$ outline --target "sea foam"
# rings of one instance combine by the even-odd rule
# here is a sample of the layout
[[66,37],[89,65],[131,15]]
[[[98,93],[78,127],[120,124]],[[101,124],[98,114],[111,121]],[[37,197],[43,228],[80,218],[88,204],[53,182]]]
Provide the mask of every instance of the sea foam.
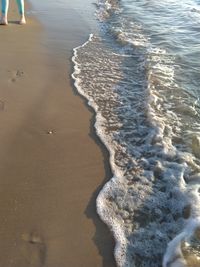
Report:
[[[198,157],[199,123],[196,116],[197,112],[197,104],[191,106],[188,99],[191,97],[187,91],[183,91],[176,81],[175,72],[176,67],[174,55],[168,53],[166,49],[152,45],[150,38],[144,32],[142,26],[135,22],[131,22],[122,17],[119,24],[116,17],[122,12],[119,4],[116,0],[112,10],[112,1],[100,1],[99,10],[102,23],[107,25],[102,27],[103,31],[100,35],[91,34],[88,41],[75,49],[73,58],[74,68],[73,78],[77,89],[81,95],[85,97],[96,112],[95,128],[98,135],[110,153],[110,160],[113,176],[102,189],[97,199],[97,211],[101,218],[111,229],[116,241],[115,256],[118,266],[160,267],[163,259],[163,267],[190,266],[191,256],[193,261],[198,261],[198,244],[199,214],[200,162]],[[189,113],[192,124],[192,130],[187,124]]]

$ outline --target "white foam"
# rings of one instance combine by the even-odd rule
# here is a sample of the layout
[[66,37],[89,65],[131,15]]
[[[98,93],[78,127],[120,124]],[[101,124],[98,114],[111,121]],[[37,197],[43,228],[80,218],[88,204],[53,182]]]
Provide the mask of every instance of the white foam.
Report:
[[[114,141],[110,135],[106,134],[104,126],[106,122],[104,117],[102,116],[98,106],[90,95],[86,91],[82,90],[81,83],[82,81],[78,78],[81,71],[81,66],[77,60],[79,48],[80,50],[92,41],[94,36],[91,33],[89,40],[84,44],[74,49],[74,55],[72,59],[75,65],[74,72],[72,76],[75,81],[75,85],[80,94],[84,95],[88,100],[88,104],[93,107],[96,112],[96,121],[95,125],[96,131],[99,136],[106,146],[110,153],[110,162],[113,174],[114,174],[113,178],[107,183],[101,191],[97,199],[97,211],[101,218],[110,228],[114,235],[116,243],[115,252],[115,257],[117,262],[119,266],[131,266],[129,255],[128,243],[127,234],[124,233],[131,233],[132,221],[128,221],[129,214],[132,210],[134,201],[136,207],[141,205],[145,199],[145,194],[149,194],[152,190],[151,185],[145,189],[142,184],[152,180],[152,172],[144,172],[144,181],[141,180],[141,189],[138,183],[138,188],[133,195],[133,199],[131,199],[127,192],[132,188],[129,186],[127,186],[127,182],[124,176],[124,171],[117,166],[115,156],[117,150],[122,148]],[[163,133],[163,129],[162,132],[160,126],[154,125],[154,129],[158,130],[161,140],[162,139]],[[119,207],[116,206],[115,202],[108,200],[112,197],[116,198],[116,202]],[[128,207],[128,211],[124,211],[124,202]],[[177,169],[181,173],[176,175],[182,177],[182,171]],[[127,195],[127,201],[124,200],[124,195]],[[171,175],[173,180],[173,174],[168,173],[168,176]],[[177,167],[174,165],[173,173]],[[132,165],[136,164],[133,160]],[[136,146],[134,151],[137,152]],[[133,200],[137,199],[137,203]],[[119,211],[119,216],[116,215]],[[126,154],[127,152],[125,149],[124,151]],[[183,200],[181,203],[184,204]],[[172,165],[169,166],[172,168]]]
[[103,0],[98,0],[97,3],[98,10],[97,15],[98,19],[103,22],[104,21],[108,19],[113,13],[113,12],[117,12],[119,9],[118,0],[109,0],[101,1]]
[[[147,96],[137,97],[142,93],[134,90],[138,85],[136,77],[136,81],[132,79],[132,88],[128,93],[125,89],[125,85],[131,81],[123,81],[124,87],[117,102],[116,114],[110,114],[110,118],[102,116],[103,112],[112,112],[112,109],[102,110],[98,101],[107,101],[107,106],[112,102],[116,102],[117,94],[120,89],[116,84],[120,83],[123,76],[117,68],[125,58],[132,58],[126,53],[118,53],[112,50],[108,53],[101,52],[102,47],[100,46],[99,55],[96,51],[94,56],[91,50],[92,61],[97,63],[96,69],[93,74],[88,62],[85,71],[91,73],[85,77],[81,77],[82,66],[79,60],[78,52],[90,45],[96,38],[92,33],[88,41],[82,45],[74,49],[74,55],[72,59],[74,66],[73,78],[78,92],[85,97],[96,112],[95,128],[98,135],[107,148],[110,154],[110,163],[113,173],[113,177],[102,189],[97,199],[97,211],[101,218],[110,228],[116,240],[115,255],[118,266],[123,267],[133,266],[141,258],[145,258],[147,262],[152,263],[148,267],[161,263],[149,261],[157,259],[157,254],[162,255],[169,240],[176,236],[169,244],[163,262],[163,267],[168,267],[169,262],[176,265],[171,265],[170,267],[184,266],[184,259],[180,257],[177,263],[173,263],[174,254],[181,255],[180,246],[181,240],[189,236],[194,226],[198,224],[200,211],[198,206],[200,202],[199,195],[199,181],[195,175],[191,177],[191,170],[200,171],[198,161],[191,153],[180,151],[175,147],[172,140],[180,133],[183,124],[179,115],[170,107],[174,102],[169,103],[167,94],[168,86],[177,89],[174,83],[174,67],[173,57],[169,56],[165,50],[158,47],[152,47],[148,38],[144,36],[138,26],[138,35],[131,36],[123,31],[112,29],[120,40],[129,45],[146,49],[146,54],[139,60],[141,71],[147,71],[147,80],[143,88]],[[186,221],[181,215],[185,206],[191,204],[190,220]],[[110,133],[105,130],[108,122],[118,129]],[[102,90],[102,99],[95,90],[96,82],[101,85],[97,90]],[[143,112],[148,120],[148,128],[144,125]],[[101,72],[104,65],[109,65],[106,74]],[[129,128],[124,130],[122,126],[127,123],[129,119]],[[87,81],[89,85],[83,89],[82,84]],[[127,101],[127,96],[132,99],[134,105]],[[123,114],[123,122],[116,120]],[[105,86],[113,82],[114,88]],[[110,6],[106,4],[106,11],[111,10]],[[89,90],[92,83],[94,92]],[[184,228],[185,221],[188,225]],[[99,81],[96,76],[98,72]],[[90,50],[85,53],[90,54]],[[131,140],[135,142],[126,142]],[[94,57],[98,57],[99,61]]]
[[168,245],[167,250],[164,256],[163,263],[163,267],[187,267],[187,264],[185,260],[181,249],[181,245],[183,241],[187,241],[186,242],[191,238],[194,233],[196,229],[200,227],[200,217],[198,217],[194,219],[190,219],[187,224],[183,231],[172,240]]
[[116,180],[120,180],[120,176],[122,175],[120,171],[116,169],[114,158],[114,151],[111,145],[113,141],[105,134],[102,126],[104,123],[104,119],[98,111],[98,106],[94,102],[81,88],[80,84],[80,80],[76,77],[80,72],[80,67],[76,60],[77,56],[77,51],[81,48],[87,45],[92,39],[94,35],[90,34],[89,40],[82,45],[74,49],[74,55],[72,58],[74,65],[74,72],[71,77],[74,79],[75,83],[74,83],[79,93],[85,97],[88,101],[88,105],[92,106],[96,112],[96,118],[95,127],[97,134],[104,143],[110,153],[110,163],[112,168],[112,172],[115,174],[111,180],[107,183],[106,183],[104,187],[99,194],[97,200],[97,211],[103,221],[108,225],[109,225],[114,235],[116,243],[115,250],[115,256],[116,260],[120,266],[129,266],[125,265],[127,261],[125,256],[127,248],[127,241],[124,235],[123,221],[118,220],[114,214],[112,214],[107,204],[106,198],[109,193],[113,187],[117,185]]

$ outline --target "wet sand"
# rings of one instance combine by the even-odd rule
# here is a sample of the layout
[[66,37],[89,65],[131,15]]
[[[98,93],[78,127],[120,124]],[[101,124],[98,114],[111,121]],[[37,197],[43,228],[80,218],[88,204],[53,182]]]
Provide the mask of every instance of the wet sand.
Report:
[[[68,29],[71,33],[69,40],[66,44],[66,50],[62,48],[62,39],[55,45],[55,38],[50,34],[54,27],[47,29],[32,17],[27,18],[28,24],[24,26],[17,25],[16,2],[12,1],[9,16],[10,26],[0,26],[1,43],[0,58],[0,121],[1,125],[0,136],[0,258],[0,266],[8,267],[12,266],[19,267],[70,267],[114,267],[113,250],[113,241],[107,228],[99,219],[96,213],[95,200],[100,188],[111,175],[108,164],[106,152],[95,135],[92,125],[94,118],[92,112],[86,107],[85,102],[76,92],[72,85],[70,77],[71,67],[69,58],[72,45],[79,42],[84,36],[82,20],[73,24]],[[82,30],[76,34],[75,28]]]

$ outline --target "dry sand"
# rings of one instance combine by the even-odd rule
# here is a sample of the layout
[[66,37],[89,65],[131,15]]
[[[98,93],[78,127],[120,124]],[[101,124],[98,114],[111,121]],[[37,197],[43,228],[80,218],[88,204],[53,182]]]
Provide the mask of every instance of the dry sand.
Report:
[[48,40],[44,41],[44,29],[35,19],[29,18],[27,26],[21,26],[16,23],[17,18],[15,0],[11,6],[9,15],[10,25],[0,27],[1,42],[0,47],[0,123],[1,127],[0,136],[0,266],[5,267],[45,267],[114,267],[113,250],[113,241],[107,228],[98,218],[95,207],[95,199],[105,179],[109,179],[110,174],[105,150],[99,145],[92,126],[93,115],[84,104],[84,100],[73,91],[69,77],[70,68],[67,64],[66,58],[55,55],[56,50],[47,49]]

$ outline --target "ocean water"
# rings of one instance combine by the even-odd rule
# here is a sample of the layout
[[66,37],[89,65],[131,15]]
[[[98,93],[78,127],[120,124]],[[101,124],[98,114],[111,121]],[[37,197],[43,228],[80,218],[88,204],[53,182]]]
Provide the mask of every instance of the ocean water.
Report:
[[116,243],[114,254],[118,267],[191,267],[200,266],[200,87],[200,0],[183,0],[179,1],[171,0],[99,0],[96,4],[96,16],[100,31],[91,33],[87,42],[73,50],[74,73],[72,74],[77,90],[88,100],[88,104],[93,107],[96,113],[96,132],[109,150],[113,177],[102,189],[97,199],[97,212],[113,233]]

